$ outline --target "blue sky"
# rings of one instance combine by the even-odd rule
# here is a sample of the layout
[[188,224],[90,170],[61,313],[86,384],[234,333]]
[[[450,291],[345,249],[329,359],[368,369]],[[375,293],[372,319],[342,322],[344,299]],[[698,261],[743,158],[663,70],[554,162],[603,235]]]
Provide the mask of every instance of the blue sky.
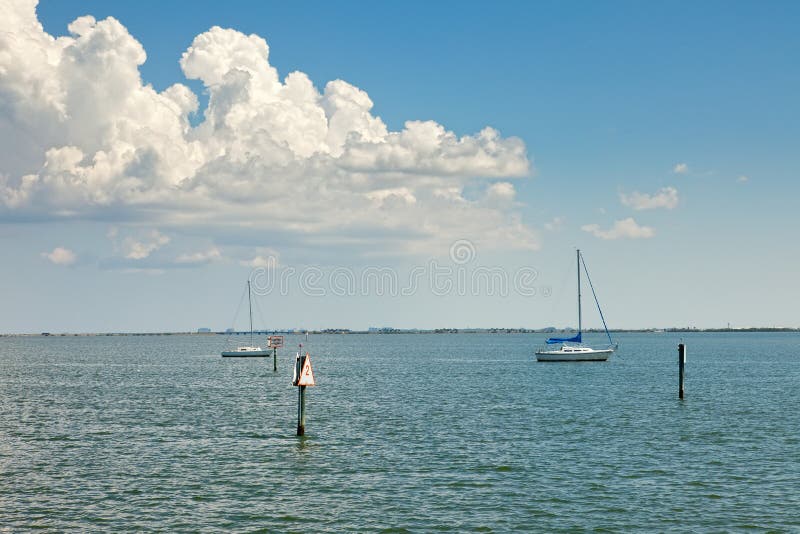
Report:
[[[480,267],[501,268],[510,278],[525,266],[537,269],[536,295],[490,295],[481,290],[439,296],[424,286],[408,295],[375,294],[308,296],[298,286],[259,297],[267,327],[429,327],[574,325],[574,248],[582,248],[611,327],[694,326],[800,326],[794,308],[800,294],[794,279],[800,251],[796,244],[800,122],[800,74],[797,68],[799,6],[795,3],[676,2],[657,4],[634,2],[376,3],[128,3],[44,1],[35,10],[46,34],[81,41],[66,28],[77,17],[93,15],[82,36],[113,35],[80,50],[84,63],[103,56],[103,46],[130,52],[129,37],[146,52],[139,84],[123,60],[95,78],[78,63],[61,62],[59,71],[38,70],[31,45],[11,49],[20,61],[0,87],[0,135],[6,147],[0,168],[8,193],[0,206],[0,243],[7,252],[0,268],[0,332],[155,331],[229,327],[244,283],[260,259],[276,256],[279,271],[320,268],[326,281],[334,269],[350,269],[358,279],[368,267],[391,267],[403,281],[414,268],[435,261],[471,276]],[[338,95],[353,99],[360,89],[373,102],[369,117],[379,118],[398,152],[363,163],[346,162],[326,140],[326,164],[303,152],[301,165],[286,164],[285,154],[254,135],[236,157],[240,137],[252,134],[255,122],[219,133],[202,133],[206,107],[242,97],[231,82],[220,83],[198,53],[187,68],[205,80],[187,78],[180,56],[214,25],[239,31],[223,38],[242,44],[250,33],[265,39],[280,82],[293,70],[308,75],[333,130],[328,81],[346,80]],[[205,156],[176,156],[144,136],[126,137],[120,124],[162,124],[136,106],[117,109],[111,96],[127,83],[161,92],[183,83],[199,101],[196,113],[185,113],[190,126],[175,143],[201,139]],[[97,153],[126,155],[125,149],[143,149],[116,172],[93,174],[77,190],[57,184],[55,155],[45,164],[47,148],[78,147],[57,153],[65,174],[81,177],[98,170]],[[405,121],[433,121],[464,142],[427,152]],[[341,139],[343,150],[372,150],[358,141],[381,142],[383,134],[353,116],[356,141]],[[464,265],[452,262],[450,245],[468,239],[477,256]],[[156,185],[181,165],[181,196]],[[28,18],[6,19],[6,34],[26,36]],[[35,174],[39,189],[19,201],[21,179]],[[297,119],[274,112],[266,136]],[[142,182],[132,197],[122,185],[131,175]],[[225,66],[229,47],[207,48]],[[487,125],[500,133],[494,142],[478,134]],[[301,153],[302,127],[287,141]],[[438,203],[445,188],[458,197],[456,203]],[[124,30],[101,26],[107,16],[117,19]],[[263,106],[253,99],[243,113],[256,114]],[[479,152],[457,159],[465,142]],[[629,220],[618,233],[608,233],[615,223]],[[585,323],[597,327],[600,319],[591,313]],[[56,78],[60,92],[41,81]],[[37,34],[42,49],[54,46]],[[50,129],[54,116],[64,129]]]

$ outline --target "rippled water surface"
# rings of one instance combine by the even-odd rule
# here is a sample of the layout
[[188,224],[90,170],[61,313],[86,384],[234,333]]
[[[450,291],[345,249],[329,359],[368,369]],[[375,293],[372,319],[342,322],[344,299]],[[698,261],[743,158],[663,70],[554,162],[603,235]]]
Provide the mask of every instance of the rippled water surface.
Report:
[[[621,334],[619,352],[607,363],[536,363],[532,354],[542,335],[318,335],[308,340],[318,387],[308,389],[307,437],[295,437],[297,392],[290,384],[290,350],[279,351],[279,372],[272,372],[272,359],[223,359],[221,336],[67,337],[0,338],[0,528],[114,531],[134,529],[268,531],[484,531],[586,529],[613,531],[800,530],[800,334],[723,333],[682,335],[688,349],[686,400],[677,399],[677,334]],[[288,337],[291,346],[305,339]]]

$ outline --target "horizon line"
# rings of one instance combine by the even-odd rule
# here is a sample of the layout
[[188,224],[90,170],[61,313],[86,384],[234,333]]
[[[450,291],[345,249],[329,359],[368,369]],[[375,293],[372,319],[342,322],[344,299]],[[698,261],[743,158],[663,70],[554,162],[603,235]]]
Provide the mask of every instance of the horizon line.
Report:
[[[297,328],[293,329],[270,329],[254,330],[253,334],[260,335],[351,334],[406,334],[449,333],[458,334],[481,333],[495,333],[499,334],[512,333],[541,334],[575,332],[573,328],[555,328],[551,327],[539,328],[509,327],[459,327],[413,328],[371,327],[367,329],[334,328],[312,329]],[[108,331],[86,332],[14,332],[0,333],[0,337],[24,337],[135,336],[184,335],[248,335],[251,331],[219,331],[201,328],[193,331]],[[608,329],[613,333],[679,333],[702,332],[799,332],[800,327],[751,326],[749,327],[707,327],[621,328]],[[605,333],[603,329],[584,329],[583,333]]]

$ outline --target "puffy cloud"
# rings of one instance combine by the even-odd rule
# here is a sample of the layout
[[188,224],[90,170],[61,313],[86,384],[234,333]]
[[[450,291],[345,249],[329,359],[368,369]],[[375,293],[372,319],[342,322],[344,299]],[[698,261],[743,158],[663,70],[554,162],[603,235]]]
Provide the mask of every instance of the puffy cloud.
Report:
[[66,248],[60,247],[56,247],[50,252],[44,252],[40,255],[52,263],[58,265],[72,265],[77,259],[76,253]]
[[620,193],[620,199],[622,204],[632,208],[636,211],[660,208],[673,209],[678,205],[679,198],[677,189],[673,187],[666,187],[651,195],[638,192],[634,192],[630,194]]
[[689,168],[687,164],[685,163],[677,163],[673,168],[673,173],[678,174],[685,174],[689,172]]
[[499,182],[491,185],[486,191],[486,196],[489,201],[496,202],[510,202],[514,200],[516,193],[514,186],[508,182]]
[[603,230],[596,224],[583,225],[581,229],[601,239],[608,240],[622,239],[627,238],[631,239],[642,238],[649,238],[654,236],[655,232],[653,228],[646,226],[641,226],[632,218],[626,218],[615,222],[613,226],[607,230]]
[[242,260],[238,263],[241,265],[253,268],[273,268],[277,267],[277,259],[273,256],[269,256],[265,257],[261,255],[257,255],[251,259],[247,260]]
[[[150,254],[154,251],[143,250],[142,254],[119,255],[103,258],[98,263],[98,268],[126,273],[162,274],[168,270],[197,268],[219,260],[223,260],[223,256],[218,247],[211,247],[207,249],[185,253],[171,257],[167,254]],[[138,248],[132,250],[138,253]]]
[[[125,258],[136,260],[140,260],[148,257],[153,252],[170,242],[170,238],[162,234],[156,230],[153,230],[142,239],[138,239],[131,237],[126,237],[121,243],[122,252]],[[116,233],[114,233],[112,238],[116,237]]]
[[412,191],[406,187],[377,190],[366,193],[366,196],[381,208],[390,210],[395,207],[402,208],[406,204],[415,204],[417,200]]
[[[197,36],[179,60],[186,78],[201,80],[210,98],[201,123],[192,127],[188,116],[198,111],[198,97],[186,86],[178,83],[160,92],[143,83],[138,69],[147,57],[142,45],[113,17],[98,21],[89,16],[76,19],[68,28],[71,35],[55,38],[44,31],[35,14],[36,0],[13,0],[0,18],[0,136],[9,142],[0,145],[0,218],[14,213],[43,218],[101,218],[119,223],[143,218],[168,230],[204,227],[215,241],[239,228],[258,229],[252,235],[276,236],[311,245],[352,246],[364,252],[380,247],[403,253],[446,249],[446,244],[468,232],[486,247],[538,248],[538,238],[502,200],[514,200],[513,184],[502,181],[489,186],[478,201],[465,200],[462,190],[476,178],[506,179],[529,176],[530,166],[524,142],[516,138],[505,138],[489,126],[475,135],[459,136],[434,121],[409,120],[400,131],[392,131],[372,112],[373,102],[365,91],[342,80],[329,81],[320,92],[306,74],[294,71],[282,79],[269,61],[269,46],[263,38],[216,26]],[[130,241],[125,256],[147,258],[159,241]]]
[[238,259],[239,265],[254,268],[274,268],[278,266],[280,262],[280,253],[275,249],[267,247],[256,247],[255,250],[249,248],[242,254],[233,253]]

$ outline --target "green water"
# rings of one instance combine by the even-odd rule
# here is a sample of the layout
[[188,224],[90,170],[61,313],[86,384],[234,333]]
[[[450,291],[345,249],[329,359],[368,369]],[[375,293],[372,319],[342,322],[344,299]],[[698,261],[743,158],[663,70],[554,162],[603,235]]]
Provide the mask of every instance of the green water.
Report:
[[[286,348],[279,353],[279,373],[272,373],[272,359],[221,359],[221,336],[0,338],[0,530],[117,531],[122,530],[328,532],[375,531],[554,531],[559,530],[660,531],[800,531],[800,334],[723,333],[682,335],[688,347],[686,400],[677,399],[677,334],[620,335],[620,351],[605,363],[536,363],[532,354],[542,335],[313,335],[308,342],[318,386],[308,390],[307,437],[295,437],[297,392],[290,384],[292,352]],[[289,347],[306,340],[288,337]]]

